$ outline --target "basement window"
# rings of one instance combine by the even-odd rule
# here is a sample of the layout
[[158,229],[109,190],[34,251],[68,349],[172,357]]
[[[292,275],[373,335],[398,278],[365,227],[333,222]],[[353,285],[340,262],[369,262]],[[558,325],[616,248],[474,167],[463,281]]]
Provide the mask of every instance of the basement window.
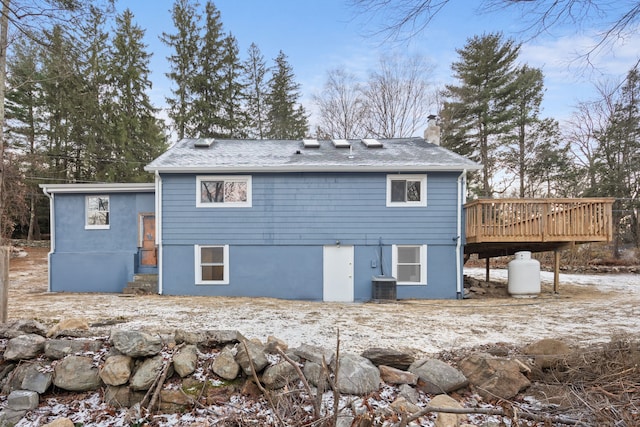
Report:
[[251,207],[252,203],[251,198],[251,176],[197,176],[196,207]]
[[195,276],[196,284],[211,285],[225,285],[229,283],[229,249],[228,245],[213,246],[195,245]]
[[427,285],[426,278],[427,245],[393,245],[392,252],[392,274],[397,280],[397,284],[402,285]]
[[423,207],[427,206],[426,199],[426,175],[387,175],[387,194],[386,205],[389,207]]
[[110,229],[110,217],[109,196],[105,195],[100,195],[98,196],[86,196],[85,201],[85,229]]

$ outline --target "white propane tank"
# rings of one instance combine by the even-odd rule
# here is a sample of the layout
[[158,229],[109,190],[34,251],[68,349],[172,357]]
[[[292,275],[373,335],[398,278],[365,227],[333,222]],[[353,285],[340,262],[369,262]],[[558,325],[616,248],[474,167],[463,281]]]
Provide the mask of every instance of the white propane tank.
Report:
[[512,296],[518,298],[532,298],[537,296],[541,293],[540,266],[539,260],[531,259],[531,252],[527,251],[522,251],[514,253],[514,259],[508,263],[508,293]]

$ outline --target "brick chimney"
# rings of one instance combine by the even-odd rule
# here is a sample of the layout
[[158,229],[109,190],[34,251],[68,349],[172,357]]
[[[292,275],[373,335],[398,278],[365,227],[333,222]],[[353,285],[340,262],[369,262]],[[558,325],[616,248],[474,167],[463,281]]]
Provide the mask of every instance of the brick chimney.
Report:
[[440,127],[437,123],[437,116],[433,115],[428,115],[428,124],[427,128],[424,133],[424,139],[428,142],[436,145],[440,145],[440,139],[441,131]]

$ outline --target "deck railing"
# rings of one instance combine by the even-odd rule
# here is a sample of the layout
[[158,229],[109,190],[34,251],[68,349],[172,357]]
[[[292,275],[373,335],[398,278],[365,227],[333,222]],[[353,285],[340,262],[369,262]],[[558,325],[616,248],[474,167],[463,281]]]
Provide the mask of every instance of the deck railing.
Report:
[[466,243],[499,242],[575,242],[610,241],[612,234],[612,206],[614,198],[581,198],[579,199],[481,199],[465,204],[466,220]]

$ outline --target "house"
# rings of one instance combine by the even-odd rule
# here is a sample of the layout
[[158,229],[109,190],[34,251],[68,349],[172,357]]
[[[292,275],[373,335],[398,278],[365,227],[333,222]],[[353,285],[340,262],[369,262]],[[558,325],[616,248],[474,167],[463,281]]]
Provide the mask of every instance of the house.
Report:
[[260,140],[182,139],[145,168],[155,175],[155,184],[71,185],[42,185],[44,192],[51,197],[53,234],[50,261],[50,290],[55,291],[86,291],[119,292],[134,273],[158,271],[159,294],[266,297],[332,301],[370,301],[373,276],[395,277],[398,298],[457,298],[462,294],[463,220],[466,172],[479,169],[480,165],[421,138],[396,139],[326,140]]

